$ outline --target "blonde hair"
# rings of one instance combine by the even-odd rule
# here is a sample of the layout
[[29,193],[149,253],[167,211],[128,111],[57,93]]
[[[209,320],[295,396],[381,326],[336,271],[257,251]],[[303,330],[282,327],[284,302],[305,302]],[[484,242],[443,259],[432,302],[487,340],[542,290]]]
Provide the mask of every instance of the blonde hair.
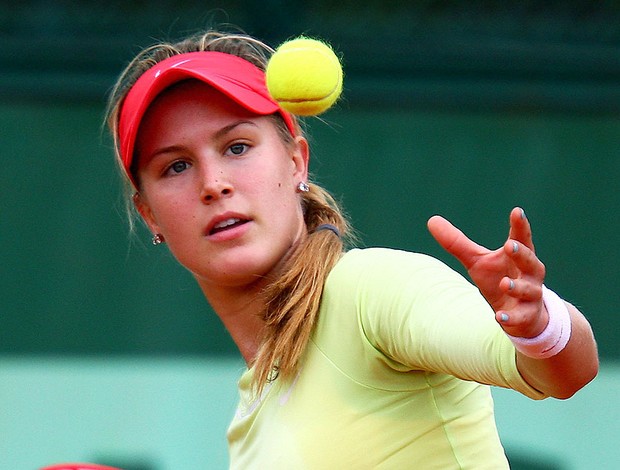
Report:
[[[329,193],[318,185],[310,184],[310,190],[303,194],[305,221],[309,234],[296,251],[287,264],[280,278],[269,285],[264,292],[265,306],[262,316],[265,323],[265,335],[255,361],[254,383],[259,393],[264,385],[274,374],[286,379],[292,378],[297,371],[303,354],[317,319],[324,285],[331,270],[339,260],[345,248],[343,237],[351,238],[349,225],[335,201]],[[340,233],[339,237],[330,230],[315,230],[322,224],[333,224]]]
[[[280,277],[266,287],[262,293],[263,311],[259,313],[264,321],[264,336],[253,363],[255,392],[260,393],[267,382],[278,376],[285,380],[290,379],[295,375],[317,319],[324,285],[330,272],[345,250],[345,240],[352,239],[349,224],[335,200],[328,192],[316,184],[310,183],[308,192],[301,193],[304,218],[308,233],[287,262]],[[152,46],[140,52],[121,74],[110,95],[107,111],[107,123],[113,137],[116,156],[129,190],[134,191],[121,163],[118,136],[118,121],[123,99],[140,75],[160,61],[182,53],[200,51],[218,51],[242,57],[263,70],[274,49],[251,37],[241,34],[229,34],[217,31],[210,31],[176,43],[163,43]],[[293,139],[284,122],[278,115],[274,115],[279,134],[287,145],[293,145]],[[321,224],[331,224],[339,230],[340,236],[329,230],[316,230]],[[302,130],[296,119],[297,132],[301,136]]]

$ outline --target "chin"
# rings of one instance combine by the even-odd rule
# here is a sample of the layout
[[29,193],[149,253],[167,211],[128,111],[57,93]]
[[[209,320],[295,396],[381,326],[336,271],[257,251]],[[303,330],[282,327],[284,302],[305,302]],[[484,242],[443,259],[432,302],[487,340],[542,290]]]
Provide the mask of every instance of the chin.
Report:
[[254,262],[246,256],[239,255],[229,261],[219,261],[209,267],[208,272],[199,269],[193,272],[197,279],[206,281],[210,285],[214,287],[235,287],[239,288],[246,287],[259,283],[266,278],[272,267],[269,263],[258,263]]

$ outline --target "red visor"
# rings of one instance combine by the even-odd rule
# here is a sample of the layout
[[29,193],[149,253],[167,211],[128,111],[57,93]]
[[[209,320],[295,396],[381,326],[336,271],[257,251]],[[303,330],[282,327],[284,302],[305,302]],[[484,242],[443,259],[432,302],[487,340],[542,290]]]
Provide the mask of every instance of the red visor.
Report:
[[164,60],[158,63],[144,73],[131,88],[122,105],[118,129],[120,152],[123,166],[131,179],[130,169],[133,158],[135,141],[141,120],[149,106],[164,89],[181,80],[193,78],[209,84],[248,110],[259,115],[266,115],[278,113],[282,116],[291,134],[296,135],[294,121],[290,114],[283,110],[270,95],[266,86],[264,72],[246,60],[234,55],[211,51],[203,51],[180,54]]

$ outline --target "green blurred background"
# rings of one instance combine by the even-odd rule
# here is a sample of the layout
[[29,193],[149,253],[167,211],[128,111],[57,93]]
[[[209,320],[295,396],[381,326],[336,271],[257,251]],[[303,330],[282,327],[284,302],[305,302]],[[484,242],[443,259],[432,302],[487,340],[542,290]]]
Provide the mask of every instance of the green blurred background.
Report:
[[61,1],[0,2],[0,129],[3,170],[0,174],[0,399],[0,469],[31,469],[55,461],[86,460],[118,464],[129,470],[226,469],[225,429],[236,401],[235,381],[242,367],[230,338],[188,274],[176,264],[165,247],[150,247],[149,234],[140,227],[134,236],[128,232],[120,182],[114,166],[110,140],[102,125],[106,96],[119,72],[138,50],[160,39],[174,39],[210,26],[233,25],[274,45],[301,33],[326,38],[345,59],[345,95],[333,111],[307,122],[311,143],[313,176],[343,202],[365,246],[389,246],[433,254],[459,270],[460,266],[441,251],[425,230],[425,221],[436,212],[445,215],[477,241],[495,248],[506,238],[508,213],[515,204],[524,207],[533,225],[537,249],[548,270],[547,284],[583,309],[595,329],[603,364],[600,377],[570,401],[534,403],[497,390],[498,422],[513,468],[556,469],[620,468],[618,408],[613,402],[620,386],[617,298],[614,277],[619,259],[620,99],[620,2],[356,1],[269,1],[190,2],[158,0],[97,3]]

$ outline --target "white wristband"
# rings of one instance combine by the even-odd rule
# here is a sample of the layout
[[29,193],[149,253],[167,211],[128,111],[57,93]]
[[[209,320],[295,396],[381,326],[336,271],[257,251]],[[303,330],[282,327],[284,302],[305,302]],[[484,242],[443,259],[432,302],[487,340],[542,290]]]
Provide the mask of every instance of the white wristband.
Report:
[[517,350],[528,357],[539,359],[549,358],[557,354],[563,350],[569,341],[571,334],[571,321],[569,312],[563,300],[554,292],[542,285],[543,293],[542,298],[548,313],[549,319],[547,326],[538,336],[531,338],[516,337],[508,335]]

